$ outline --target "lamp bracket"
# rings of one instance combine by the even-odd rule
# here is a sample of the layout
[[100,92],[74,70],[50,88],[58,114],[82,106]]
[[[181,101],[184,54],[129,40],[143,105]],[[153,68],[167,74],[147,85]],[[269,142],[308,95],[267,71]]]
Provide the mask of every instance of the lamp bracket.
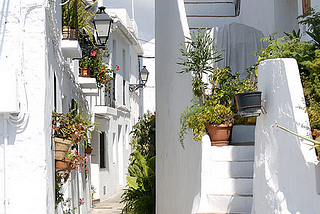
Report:
[[142,88],[146,85],[144,84],[129,84],[129,91],[132,92],[136,91],[137,89]]

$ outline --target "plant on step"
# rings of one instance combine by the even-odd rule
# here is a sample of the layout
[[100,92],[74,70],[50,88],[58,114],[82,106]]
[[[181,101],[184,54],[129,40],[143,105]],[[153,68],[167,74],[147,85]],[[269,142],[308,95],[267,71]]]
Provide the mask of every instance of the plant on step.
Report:
[[128,170],[129,176],[127,177],[128,189],[123,193],[121,203],[125,203],[125,207],[123,208],[123,212],[128,213],[138,214],[145,213],[151,213],[149,214],[155,213],[155,156],[149,159],[144,158],[138,151],[134,151],[134,161],[129,165]]
[[223,124],[228,125],[234,123],[235,115],[231,108],[231,104],[227,106],[218,103],[212,100],[208,100],[204,105],[196,104],[190,107],[183,111],[180,116],[180,122],[179,141],[183,147],[183,141],[188,129],[192,129],[193,133],[193,139],[198,142],[206,133],[206,125],[208,124],[219,125]]
[[[223,52],[214,45],[214,39],[210,37],[211,31],[206,29],[198,29],[197,31],[193,31],[190,38],[187,37],[185,42],[181,44],[179,49],[182,56],[179,60],[178,64],[183,66],[181,73],[192,73],[192,89],[195,97],[192,100],[193,105],[187,108],[180,114],[180,119],[179,141],[184,148],[183,142],[188,129],[192,129],[195,141],[199,141],[206,132],[205,127],[209,122],[208,114],[213,116],[213,113],[209,114],[208,111],[215,110],[223,115],[218,115],[224,117],[224,113],[230,114],[234,108],[231,100],[233,100],[235,82],[234,77],[231,73],[229,68],[218,69],[214,67],[215,63],[223,59],[221,56]],[[204,75],[208,75],[210,78],[210,82],[204,82],[203,79]]]
[[246,77],[241,80],[240,79],[239,74],[237,71],[236,74],[235,80],[236,84],[237,84],[235,93],[239,93],[252,92],[257,91],[257,65],[255,65],[250,67],[246,70],[247,72]]
[[235,92],[237,91],[237,88],[241,82],[239,78],[239,72],[235,75],[232,74],[230,68],[227,67],[222,69],[217,68],[213,70],[213,73],[209,77],[209,85],[211,88],[211,93],[206,95],[204,103],[201,103],[198,97],[193,99],[193,105],[187,108],[181,113],[180,118],[179,142],[181,143],[182,147],[184,147],[183,142],[188,131],[190,128],[193,132],[193,139],[198,142],[206,133],[206,125],[209,124],[220,125],[224,124],[228,125],[234,122],[236,115],[237,110],[236,106],[233,101]]
[[222,60],[221,56],[223,52],[217,48],[214,44],[214,39],[210,35],[212,30],[202,29],[199,28],[197,31],[191,31],[191,37],[186,37],[186,41],[181,44],[179,49],[182,56],[179,60],[178,64],[183,66],[181,73],[193,73],[192,85],[192,89],[195,96],[198,97],[201,103],[204,103],[205,97],[205,91],[209,85],[203,81],[204,74],[210,74],[214,72],[213,64],[221,60]]

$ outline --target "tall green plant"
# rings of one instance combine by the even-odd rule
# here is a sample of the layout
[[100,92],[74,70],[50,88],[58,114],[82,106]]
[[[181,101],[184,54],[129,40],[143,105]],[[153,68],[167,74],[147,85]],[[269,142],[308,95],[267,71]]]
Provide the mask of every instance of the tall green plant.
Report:
[[214,44],[214,39],[210,35],[212,30],[202,29],[199,28],[197,31],[191,31],[191,37],[186,37],[186,41],[180,45],[179,49],[182,56],[179,60],[178,64],[184,66],[180,73],[193,73],[192,88],[194,95],[199,98],[202,103],[204,102],[204,93],[207,88],[208,84],[203,82],[202,78],[204,73],[209,74],[214,72],[214,68],[213,64],[223,59],[221,56],[223,52],[217,48]]
[[129,176],[127,177],[128,187],[129,187],[125,192],[122,197],[122,201],[120,202],[125,202],[125,206],[123,209],[124,212],[129,213],[139,214],[146,213],[151,213],[149,214],[155,213],[155,156],[148,160],[143,157],[137,150],[133,153],[135,158],[132,164],[128,168]]
[[140,120],[133,127],[133,131],[130,133],[134,135],[131,143],[130,143],[132,147],[135,151],[131,154],[130,162],[131,162],[128,168],[127,187],[123,194],[121,203],[125,204],[123,211],[125,213],[141,214],[142,213],[155,213],[155,154],[156,150],[155,141],[155,123],[156,115],[149,112],[138,119]]
[[133,126],[133,130],[131,132],[132,136],[132,140],[130,144],[134,150],[135,150],[142,154],[144,157],[149,158],[155,156],[156,147],[155,142],[155,133],[156,129],[155,124],[156,120],[156,116],[150,112],[147,113],[140,117],[138,122]]

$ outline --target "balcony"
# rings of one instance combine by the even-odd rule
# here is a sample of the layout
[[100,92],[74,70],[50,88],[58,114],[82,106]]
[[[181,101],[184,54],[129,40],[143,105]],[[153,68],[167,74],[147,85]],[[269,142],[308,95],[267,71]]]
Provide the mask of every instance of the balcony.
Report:
[[84,32],[91,36],[92,36],[92,24],[91,20],[94,14],[86,9],[88,5],[82,1],[78,0],[70,0],[62,2],[62,36],[61,47],[63,54],[65,58],[76,59],[82,58],[82,51],[79,43],[79,39]]
[[78,78],[78,82],[80,85],[84,94],[87,96],[99,96],[99,91],[97,85],[96,79],[93,74],[86,69],[80,68],[80,73]]

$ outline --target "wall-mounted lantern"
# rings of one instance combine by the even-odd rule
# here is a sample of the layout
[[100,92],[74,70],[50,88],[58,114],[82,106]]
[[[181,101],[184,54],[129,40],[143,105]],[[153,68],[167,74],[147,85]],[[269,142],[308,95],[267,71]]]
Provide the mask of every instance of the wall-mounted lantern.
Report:
[[129,88],[130,92],[136,91],[137,89],[142,88],[144,87],[148,79],[149,73],[150,72],[146,69],[146,65],[145,67],[144,65],[139,74],[139,78],[140,82],[139,84],[129,84]]

